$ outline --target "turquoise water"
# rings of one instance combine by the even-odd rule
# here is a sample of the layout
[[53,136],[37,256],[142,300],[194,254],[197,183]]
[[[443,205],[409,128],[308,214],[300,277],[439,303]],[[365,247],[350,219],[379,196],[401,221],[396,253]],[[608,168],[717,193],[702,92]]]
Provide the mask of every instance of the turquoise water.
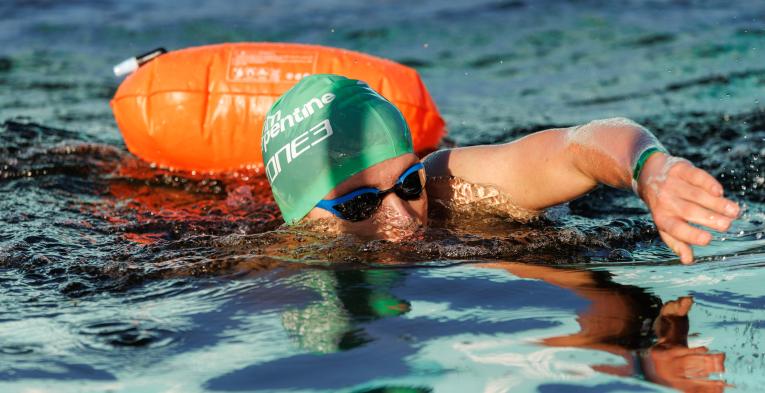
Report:
[[[518,391],[665,391],[671,386],[702,391],[758,392],[765,381],[765,268],[765,194],[763,190],[765,146],[765,7],[761,2],[635,1],[617,3],[604,1],[450,1],[346,3],[337,1],[219,2],[8,1],[0,4],[0,337],[0,390],[13,392],[382,391],[489,392]],[[207,178],[155,169],[127,154],[107,104],[119,82],[110,74],[112,63],[157,46],[176,48],[218,42],[263,40],[315,43],[360,50],[417,67],[449,125],[451,140],[460,145],[504,142],[536,130],[623,115],[649,126],[671,150],[713,173],[746,211],[728,233],[718,233],[710,247],[697,250],[698,264],[684,267],[659,241],[643,205],[629,193],[603,189],[552,211],[545,221],[526,227],[490,219],[448,224],[401,244],[358,241],[281,228],[278,213],[261,179],[245,172]],[[701,346],[709,350],[690,354],[688,349]],[[633,363],[642,356],[642,372]]]

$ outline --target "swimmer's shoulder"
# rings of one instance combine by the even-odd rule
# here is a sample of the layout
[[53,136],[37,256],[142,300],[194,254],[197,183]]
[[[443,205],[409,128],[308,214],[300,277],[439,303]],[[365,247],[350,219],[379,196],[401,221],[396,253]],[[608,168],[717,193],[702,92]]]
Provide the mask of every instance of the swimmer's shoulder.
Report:
[[466,179],[471,179],[481,183],[493,183],[492,179],[500,174],[493,170],[486,170],[492,167],[486,164],[493,162],[501,162],[505,159],[502,145],[475,145],[477,146],[457,147],[444,149],[433,152],[426,156],[422,161],[428,178],[455,177]]
[[422,161],[425,171],[427,179],[426,186],[426,190],[429,198],[432,203],[434,199],[439,200],[448,200],[452,198],[453,194],[449,180],[454,179],[448,166],[448,162],[451,149],[443,149],[431,153],[424,157]]
[[489,162],[501,161],[501,157],[496,157],[497,151],[496,146],[484,145],[461,147],[449,148],[436,151],[426,156],[422,160],[428,179],[451,178],[459,178],[487,184],[493,183],[493,176],[497,175],[496,171],[488,170],[490,167]]
[[426,174],[428,178],[435,178],[451,176],[451,173],[448,166],[449,162],[449,157],[451,153],[452,149],[442,149],[431,153],[422,159]]

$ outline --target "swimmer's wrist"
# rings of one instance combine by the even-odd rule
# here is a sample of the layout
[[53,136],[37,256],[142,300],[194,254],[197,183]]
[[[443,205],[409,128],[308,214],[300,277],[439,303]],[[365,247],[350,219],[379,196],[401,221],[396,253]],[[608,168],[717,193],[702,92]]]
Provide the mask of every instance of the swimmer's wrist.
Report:
[[636,195],[642,198],[642,191],[644,190],[644,186],[656,171],[660,171],[663,167],[663,165],[670,156],[665,150],[656,150],[642,154],[645,157],[639,168],[634,168],[640,170],[634,171],[636,176],[632,180],[632,188]]
[[666,153],[666,150],[658,146],[650,146],[642,151],[639,155],[633,167],[632,176],[633,180],[638,181],[643,168],[646,162],[651,155],[661,152]]
[[[667,157],[670,155],[663,146],[659,145],[660,146],[652,145],[654,146],[649,146],[642,150],[635,160],[632,169],[632,189],[635,193],[635,195],[640,196],[641,183],[641,179],[644,172],[651,172],[647,170],[649,160],[650,161],[657,161],[656,157]],[[662,161],[664,160],[657,160]]]

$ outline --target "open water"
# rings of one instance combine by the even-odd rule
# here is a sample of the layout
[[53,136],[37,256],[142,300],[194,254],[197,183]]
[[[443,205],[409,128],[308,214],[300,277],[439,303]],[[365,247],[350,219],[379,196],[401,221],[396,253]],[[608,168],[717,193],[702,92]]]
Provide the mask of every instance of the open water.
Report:
[[[765,384],[765,58],[765,3],[760,1],[670,0],[513,0],[318,2],[303,0],[265,1],[5,0],[0,9],[0,392],[194,392],[198,391],[383,392],[560,392],[685,390],[759,392]],[[247,172],[209,178],[159,170],[127,154],[107,104],[119,82],[111,74],[111,66],[123,58],[160,46],[171,49],[230,41],[281,41],[323,44],[367,52],[417,68],[449,124],[449,138],[458,145],[505,142],[536,130],[626,115],[652,129],[671,150],[713,173],[746,210],[728,233],[718,233],[694,266],[682,266],[660,241],[641,202],[627,192],[600,189],[579,200],[552,210],[547,220],[526,227],[486,219],[428,232],[423,238],[396,244],[330,237],[283,228],[264,179]]]

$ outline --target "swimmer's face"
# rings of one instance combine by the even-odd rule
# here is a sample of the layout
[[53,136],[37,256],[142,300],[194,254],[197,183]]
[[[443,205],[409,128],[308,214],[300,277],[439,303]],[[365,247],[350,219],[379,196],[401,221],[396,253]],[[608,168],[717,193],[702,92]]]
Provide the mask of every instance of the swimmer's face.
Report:
[[[427,197],[424,188],[418,199],[410,200],[401,199],[396,193],[391,192],[384,196],[379,207],[370,218],[362,221],[354,222],[342,219],[326,210],[316,207],[309,212],[305,219],[312,220],[322,219],[329,223],[329,231],[354,234],[366,238],[383,239],[397,241],[413,235],[427,224]],[[345,180],[326,195],[323,199],[328,200],[340,197],[360,188],[369,187],[385,190],[394,186],[401,175],[420,160],[413,154],[406,154],[377,164]]]

